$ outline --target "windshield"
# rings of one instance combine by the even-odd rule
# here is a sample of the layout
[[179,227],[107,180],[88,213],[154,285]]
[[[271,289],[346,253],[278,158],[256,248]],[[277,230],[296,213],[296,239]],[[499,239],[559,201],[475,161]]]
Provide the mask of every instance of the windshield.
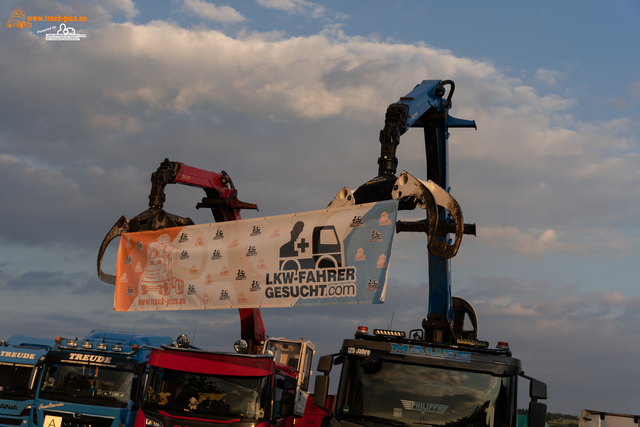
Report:
[[11,396],[11,398],[20,397],[33,397],[33,392],[30,392],[28,388],[28,384],[33,367],[19,366],[0,365],[0,397]]
[[182,415],[186,411],[193,415],[208,417],[217,417],[251,419],[261,419],[265,417],[270,377],[252,377],[218,376],[177,371],[160,368],[152,368],[149,377],[148,385],[143,401],[143,406],[160,410],[168,410],[179,411]]
[[117,407],[126,407],[129,402],[134,373],[133,372],[94,366],[80,366],[61,363],[46,364],[39,394],[39,398],[57,401]]
[[511,377],[497,377],[483,373],[441,369],[437,367],[380,361],[369,364],[364,367],[360,366],[362,359],[346,357],[344,370],[346,374],[341,383],[340,394],[347,397],[337,405],[337,417],[353,420],[364,420],[396,425],[423,425],[457,427],[469,426],[480,427],[501,427],[511,425],[514,407],[515,380]]

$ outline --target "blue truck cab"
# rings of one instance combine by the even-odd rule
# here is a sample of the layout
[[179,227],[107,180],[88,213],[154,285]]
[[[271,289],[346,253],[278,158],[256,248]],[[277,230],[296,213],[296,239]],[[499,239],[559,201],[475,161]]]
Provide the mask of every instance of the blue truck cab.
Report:
[[149,357],[152,349],[171,344],[173,340],[169,336],[144,335],[113,331],[94,330],[82,340],[56,338],[56,346],[50,350],[38,365],[41,375],[35,387],[34,405],[29,422],[29,427],[129,427],[133,424],[143,390]]
[[34,393],[29,383],[33,369],[40,357],[45,355],[55,343],[53,339],[36,338],[23,335],[13,335],[8,341],[0,340],[0,427],[19,426],[27,426],[29,414],[34,402]]

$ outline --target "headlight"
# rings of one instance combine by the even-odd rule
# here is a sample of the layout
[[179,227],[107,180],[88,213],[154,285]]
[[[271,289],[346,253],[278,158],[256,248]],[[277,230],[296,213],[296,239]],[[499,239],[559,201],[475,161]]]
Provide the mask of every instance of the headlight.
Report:
[[161,423],[155,420],[145,417],[145,425],[151,427],[163,427]]
[[244,340],[240,339],[242,340],[237,340],[234,345],[234,348],[237,353],[242,354],[246,354],[248,350],[248,343]]
[[190,341],[188,337],[186,335],[182,334],[181,335],[177,337],[176,342],[178,347],[181,348],[187,348],[189,345]]

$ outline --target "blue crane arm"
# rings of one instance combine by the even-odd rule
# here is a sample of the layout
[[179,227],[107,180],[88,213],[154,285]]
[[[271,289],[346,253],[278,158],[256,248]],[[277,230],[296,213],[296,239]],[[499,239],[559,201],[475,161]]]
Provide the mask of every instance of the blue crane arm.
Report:
[[[379,170],[379,177],[395,176],[397,164],[396,151],[401,136],[411,127],[424,128],[425,146],[427,161],[427,179],[449,192],[448,147],[449,128],[477,128],[475,121],[454,118],[447,113],[451,107],[455,84],[450,80],[425,80],[397,102],[390,105],[387,110],[384,127],[380,134],[381,155],[378,160]],[[428,253],[429,287],[429,301],[427,318],[423,322],[423,327],[433,341],[447,341],[446,336],[454,317],[451,290],[451,259]],[[450,213],[441,208],[438,217],[438,223],[447,223],[450,219]],[[448,237],[446,232],[434,237],[444,243]],[[450,86],[448,95],[445,99],[445,86]]]
[[[425,80],[397,102],[389,105],[385,118],[385,127],[380,131],[381,155],[378,161],[379,167],[379,176],[391,175],[395,176],[398,162],[396,155],[396,150],[402,135],[412,127],[421,127],[425,129],[425,140],[428,132],[435,132],[435,143],[440,146],[445,145],[448,137],[448,128],[472,127],[477,129],[475,121],[454,118],[447,114],[452,104],[452,98],[456,85],[450,80]],[[443,98],[446,84],[451,86],[447,98]],[[445,189],[449,187],[442,185],[445,180],[437,179],[436,183]],[[438,160],[438,163],[446,162],[446,157]],[[445,166],[438,169],[445,170]],[[429,150],[426,155],[429,157]]]
[[[328,207],[336,207],[375,202],[383,200],[398,199],[398,210],[412,210],[418,205],[427,211],[427,219],[419,221],[397,221],[396,232],[425,232],[428,237],[427,241],[429,270],[429,313],[423,324],[428,341],[447,342],[454,338],[476,334],[477,328],[470,332],[462,329],[461,323],[454,320],[467,314],[475,319],[472,307],[462,300],[451,296],[450,258],[456,255],[463,234],[475,234],[475,224],[464,224],[460,207],[450,193],[447,145],[450,128],[477,128],[474,120],[458,119],[449,115],[455,84],[450,80],[425,80],[397,102],[389,105],[385,118],[385,125],[380,133],[381,153],[378,159],[378,175],[354,190],[344,187],[331,202]],[[422,128],[424,132],[427,166],[427,182],[420,180],[403,171],[400,177],[396,176],[398,162],[396,151],[402,135],[411,127]],[[448,95],[445,99],[445,86],[449,86]]]

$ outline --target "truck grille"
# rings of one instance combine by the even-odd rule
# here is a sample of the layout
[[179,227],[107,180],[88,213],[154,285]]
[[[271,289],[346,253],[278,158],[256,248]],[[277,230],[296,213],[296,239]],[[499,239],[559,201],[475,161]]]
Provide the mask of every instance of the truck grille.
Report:
[[91,414],[86,414],[56,411],[44,411],[45,418],[47,415],[61,417],[62,419],[61,427],[109,427],[113,424],[114,418],[110,417],[104,417]]

